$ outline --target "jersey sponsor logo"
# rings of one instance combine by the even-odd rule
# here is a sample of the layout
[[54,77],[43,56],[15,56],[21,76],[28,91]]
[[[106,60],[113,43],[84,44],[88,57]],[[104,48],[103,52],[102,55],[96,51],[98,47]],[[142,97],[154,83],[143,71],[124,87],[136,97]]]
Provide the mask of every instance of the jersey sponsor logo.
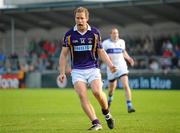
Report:
[[92,49],[92,45],[82,45],[78,46],[74,46],[74,51],[90,51]]
[[124,52],[123,51],[123,49],[119,48],[110,48],[112,49],[108,49],[105,51],[109,54],[114,54],[115,53],[116,54]]
[[88,44],[92,44],[92,42],[93,38],[88,38]]
[[72,40],[72,43],[78,43],[78,40]]

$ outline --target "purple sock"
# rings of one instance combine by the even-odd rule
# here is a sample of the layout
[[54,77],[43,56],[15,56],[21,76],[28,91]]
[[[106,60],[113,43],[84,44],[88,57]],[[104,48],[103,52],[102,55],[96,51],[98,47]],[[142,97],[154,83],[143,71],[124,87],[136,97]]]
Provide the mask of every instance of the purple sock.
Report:
[[100,124],[99,120],[97,119],[96,119],[92,121],[92,125],[99,124]]
[[102,113],[105,115],[107,115],[109,113],[109,109],[102,109]]

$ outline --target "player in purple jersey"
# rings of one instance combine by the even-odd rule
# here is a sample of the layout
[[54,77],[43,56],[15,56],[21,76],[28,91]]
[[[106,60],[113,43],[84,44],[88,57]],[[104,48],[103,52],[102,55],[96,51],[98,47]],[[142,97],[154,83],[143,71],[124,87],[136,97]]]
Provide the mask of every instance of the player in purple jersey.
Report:
[[135,111],[135,110],[132,106],[131,98],[132,100],[131,91],[129,86],[128,77],[128,68],[126,63],[126,59],[132,67],[134,64],[134,60],[130,57],[125,48],[125,42],[124,40],[119,38],[119,32],[117,28],[112,28],[111,31],[111,38],[103,41],[102,45],[103,47],[106,51],[112,62],[117,68],[118,70],[114,73],[112,73],[107,67],[107,77],[109,81],[108,101],[109,108],[113,99],[113,95],[117,85],[117,80],[120,79],[125,90],[127,103],[128,113],[136,112]]
[[75,10],[75,19],[76,25],[65,34],[63,47],[61,53],[59,61],[60,70],[60,74],[59,78],[60,82],[63,82],[66,77],[65,72],[66,63],[67,63],[66,59],[68,55],[69,52],[71,56],[72,73],[71,71],[72,80],[75,90],[78,95],[80,99],[81,105],[84,111],[92,122],[92,127],[88,129],[91,130],[101,130],[102,126],[97,117],[94,109],[92,105],[88,99],[87,92],[87,84],[89,84],[92,89],[93,94],[99,103],[102,109],[102,113],[103,113],[107,122],[109,128],[112,129],[114,128],[114,121],[109,111],[108,106],[107,99],[105,94],[102,90],[102,83],[100,71],[98,61],[99,56],[108,66],[112,72],[116,72],[116,67],[114,66],[106,53],[103,49],[101,43],[101,39],[99,31],[95,28],[89,26],[88,22],[89,18],[89,13],[87,9],[83,7],[80,7]]

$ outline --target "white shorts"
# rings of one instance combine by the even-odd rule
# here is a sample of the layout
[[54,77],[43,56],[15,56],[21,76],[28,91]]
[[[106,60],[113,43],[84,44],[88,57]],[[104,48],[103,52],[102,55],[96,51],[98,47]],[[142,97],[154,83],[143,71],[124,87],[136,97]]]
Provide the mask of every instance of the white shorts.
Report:
[[80,81],[90,84],[93,80],[97,79],[101,79],[101,76],[100,69],[96,68],[92,68],[88,69],[73,69],[71,73],[72,78],[72,82],[74,86],[75,82]]
[[107,71],[107,79],[110,80],[118,79],[120,77],[125,74],[128,74],[130,72],[126,69],[119,69],[114,73],[113,73],[109,71]]

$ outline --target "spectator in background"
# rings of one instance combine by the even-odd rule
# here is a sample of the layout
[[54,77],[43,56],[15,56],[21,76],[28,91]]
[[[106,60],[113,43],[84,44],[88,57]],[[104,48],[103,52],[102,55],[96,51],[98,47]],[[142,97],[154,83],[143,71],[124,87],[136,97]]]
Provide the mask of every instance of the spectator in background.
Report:
[[0,53],[0,74],[4,74],[6,71],[5,65],[6,57],[5,55]]
[[19,86],[19,88],[25,88],[26,86],[26,72],[28,71],[28,67],[25,63],[21,63],[20,66],[20,68],[18,72]]
[[148,61],[147,63],[145,59],[139,59],[138,62],[138,68],[141,69],[146,69],[147,67],[147,65]]
[[4,63],[0,61],[0,74],[4,74],[6,71],[6,69]]
[[56,48],[54,43],[50,43],[49,50],[49,55],[50,57],[54,57],[55,56]]
[[48,40],[45,40],[43,44],[43,50],[47,52],[49,51],[50,44]]
[[177,33],[171,37],[171,41],[173,45],[174,46],[180,44],[180,37],[178,33]]
[[168,56],[172,56],[173,45],[172,44],[169,39],[165,39],[163,42],[162,48],[163,52],[163,56],[165,53],[165,57],[167,55]]
[[163,57],[167,58],[172,57],[173,57],[173,53],[172,49],[171,49],[165,48],[167,49],[164,49],[163,53]]
[[161,66],[162,70],[166,73],[169,72],[170,68],[171,70],[172,63],[171,58],[163,58],[165,57],[161,58],[160,62],[161,60]]
[[133,68],[135,69],[139,69],[139,63],[137,59],[135,57],[134,59],[134,64]]
[[150,70],[157,71],[160,69],[159,64],[156,59],[150,58],[149,62],[149,66]]
[[56,43],[56,46],[55,57],[59,57],[62,47],[63,42],[62,41],[61,39],[60,41]]
[[169,71],[171,69],[172,65],[172,58],[174,54],[173,51],[173,46],[169,39],[167,39],[169,38],[165,39],[162,46],[163,53],[162,57],[163,55],[162,61],[161,59],[161,63],[162,69],[163,69],[165,73]]
[[46,70],[52,70],[53,68],[53,61],[52,63],[51,59],[48,59],[46,62],[45,67],[46,65]]
[[0,53],[0,62],[5,62],[6,58],[6,56],[4,54]]
[[34,53],[36,49],[36,45],[35,41],[31,41],[29,44],[28,49],[29,50],[27,50],[30,56],[33,54],[31,53]]
[[11,65],[12,63],[11,67],[12,71],[16,71],[19,70],[19,58],[17,54],[16,53],[12,53],[9,58]]
[[180,58],[180,45],[175,45],[174,51],[175,57]]
[[6,69],[6,73],[11,73],[12,71],[12,65],[9,59],[6,59],[5,66]]
[[40,55],[40,59],[44,60],[44,61],[48,59],[48,54],[44,51],[42,51]]
[[153,53],[154,49],[154,45],[151,40],[150,37],[146,36],[143,42],[144,43],[143,46],[143,53],[147,55],[151,55]]
[[172,59],[172,64],[173,66],[171,67],[176,68],[180,68],[179,61],[180,63],[180,46],[179,45],[175,45],[174,50],[174,57]]
[[163,48],[163,57],[168,58],[169,57],[173,57],[173,46],[169,39],[166,39],[163,43],[162,50]]

